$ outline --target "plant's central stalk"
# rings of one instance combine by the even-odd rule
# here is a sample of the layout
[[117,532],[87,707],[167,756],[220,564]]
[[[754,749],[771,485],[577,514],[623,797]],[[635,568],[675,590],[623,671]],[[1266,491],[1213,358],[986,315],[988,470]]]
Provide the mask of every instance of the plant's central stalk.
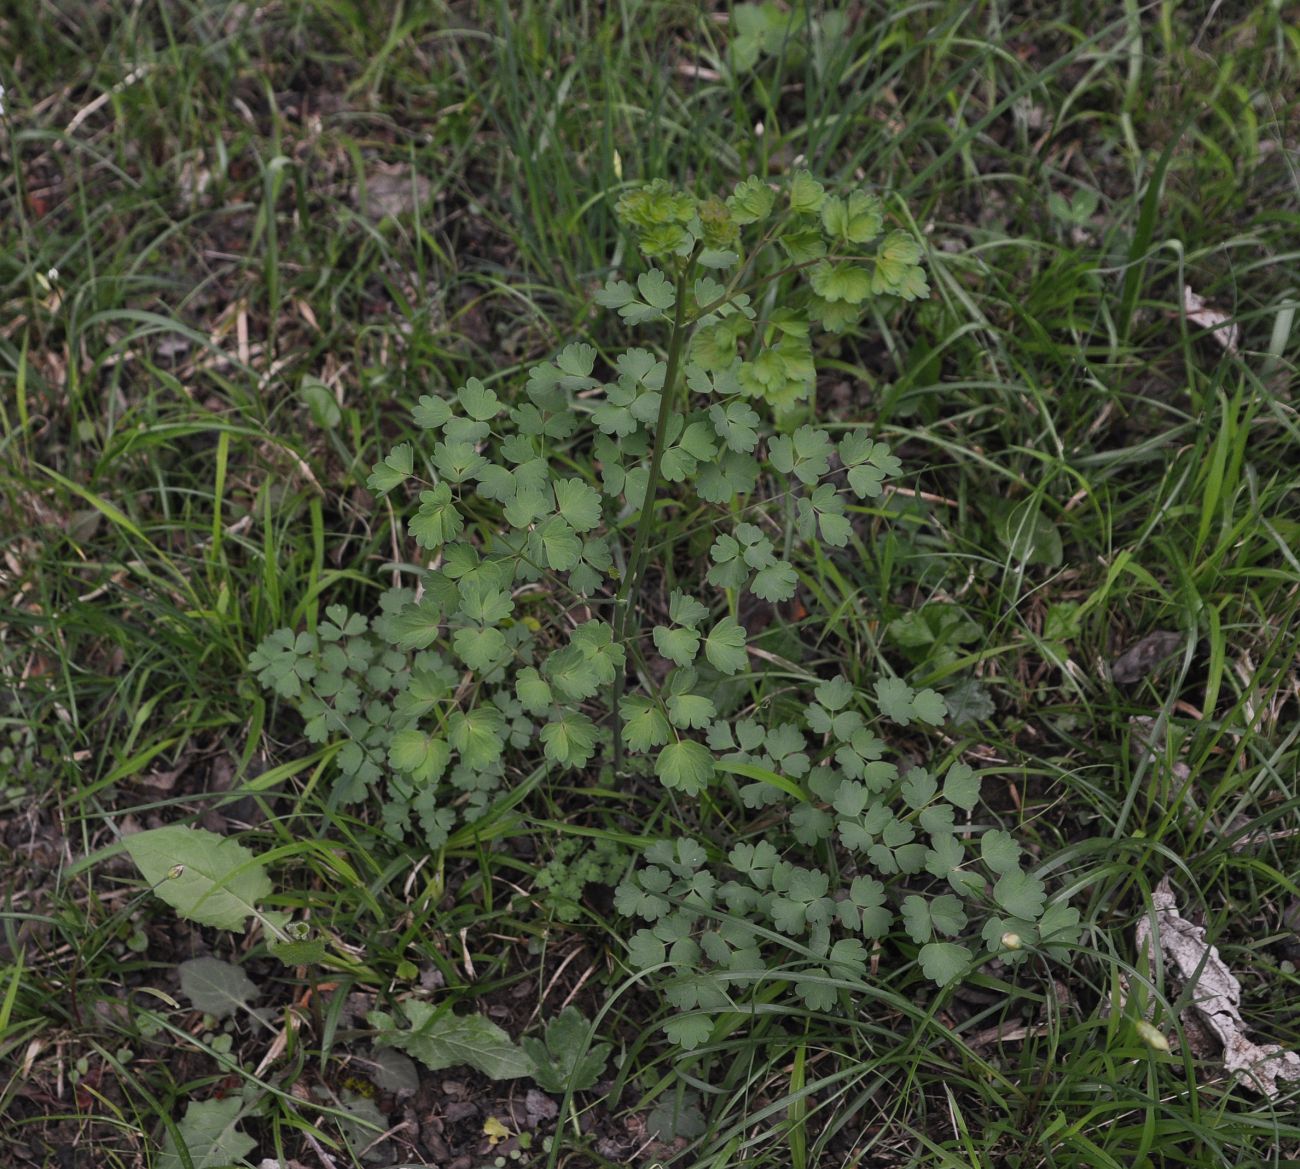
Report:
[[[657,523],[656,505],[668,427],[677,395],[677,382],[689,324],[686,320],[686,300],[690,276],[696,266],[693,257],[683,268],[676,281],[674,313],[658,416],[656,422],[648,477],[632,546],[623,580],[615,601],[614,637],[627,656],[629,634],[635,632],[641,583],[653,531]],[[623,759],[621,704],[625,682],[625,667],[615,675],[613,700],[614,766],[616,776],[621,775]]]

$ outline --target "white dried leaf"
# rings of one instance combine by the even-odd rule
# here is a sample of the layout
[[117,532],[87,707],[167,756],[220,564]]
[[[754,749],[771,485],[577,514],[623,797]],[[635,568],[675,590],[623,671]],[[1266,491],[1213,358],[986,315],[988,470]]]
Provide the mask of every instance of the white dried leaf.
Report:
[[1237,351],[1239,339],[1239,327],[1231,318],[1230,314],[1211,307],[1188,286],[1184,286],[1184,310],[1189,321],[1202,327],[1213,330],[1212,337],[1227,351],[1233,353]]
[[1207,944],[1204,931],[1180,915],[1168,876],[1161,881],[1152,894],[1153,914],[1138,921],[1136,941],[1139,952],[1146,951],[1154,967],[1154,949],[1158,939],[1160,953],[1184,984],[1194,984],[1195,991],[1189,1020],[1185,1015],[1185,1025],[1203,1024],[1223,1046],[1225,1066],[1229,1072],[1240,1072],[1248,1085],[1272,1099],[1279,1094],[1278,1080],[1300,1080],[1300,1056],[1275,1044],[1257,1045],[1245,1036],[1246,1027],[1240,1012],[1241,986],[1214,946]]

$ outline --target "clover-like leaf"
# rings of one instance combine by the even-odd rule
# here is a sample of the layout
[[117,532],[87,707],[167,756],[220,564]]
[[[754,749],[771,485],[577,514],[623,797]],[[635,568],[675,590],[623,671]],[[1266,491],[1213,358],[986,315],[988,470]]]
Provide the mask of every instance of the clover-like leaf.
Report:
[[733,195],[726,200],[733,222],[739,225],[745,225],[766,218],[771,211],[775,201],[775,193],[768,184],[756,176],[751,176],[736,185]]
[[1011,915],[1033,921],[1042,913],[1045,899],[1045,890],[1042,880],[1019,870],[1013,870],[1002,875],[994,886],[993,895],[998,905]]
[[968,812],[972,811],[979,800],[980,788],[980,779],[970,766],[961,762],[955,762],[949,768],[945,776],[942,796],[950,803]]
[[375,465],[367,481],[367,485],[371,490],[384,495],[401,484],[412,474],[413,466],[412,449],[410,443],[401,443],[394,447],[382,461]]
[[573,768],[585,766],[594,752],[597,735],[596,727],[590,718],[578,711],[560,711],[542,729],[540,735],[546,758]]
[[1020,846],[1009,833],[1002,830],[990,830],[983,833],[980,839],[981,858],[986,866],[994,872],[1001,875],[1018,869],[1021,852]]

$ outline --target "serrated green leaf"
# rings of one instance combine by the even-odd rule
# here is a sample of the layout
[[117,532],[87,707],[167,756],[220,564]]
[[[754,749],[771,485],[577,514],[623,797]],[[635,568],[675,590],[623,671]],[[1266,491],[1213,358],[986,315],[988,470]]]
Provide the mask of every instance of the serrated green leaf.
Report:
[[449,1010],[440,1010],[432,1004],[413,999],[400,1003],[400,1009],[410,1029],[399,1029],[393,1017],[381,1011],[371,1011],[366,1019],[377,1032],[376,1041],[379,1045],[396,1047],[406,1052],[434,1071],[469,1065],[495,1081],[533,1075],[534,1063],[498,1025],[479,1015],[458,1015]]
[[259,858],[237,842],[203,829],[169,826],[127,835],[122,843],[153,892],[186,919],[243,934],[248,917],[256,912],[255,904],[269,896],[273,889]]
[[746,402],[734,401],[725,405],[715,404],[710,407],[709,416],[717,436],[733,451],[750,454],[757,446],[758,436],[756,428],[760,421],[759,416]]
[[965,946],[948,942],[931,942],[921,947],[918,957],[923,974],[942,988],[963,976],[970,969],[971,951]]
[[412,446],[408,443],[400,443],[392,449],[382,462],[375,464],[367,482],[368,488],[380,494],[385,494],[401,484],[411,475],[413,468]]
[[914,942],[918,944],[925,943],[931,939],[933,931],[929,907],[925,899],[918,895],[908,895],[902,902],[900,910],[905,930]]
[[440,428],[448,422],[452,415],[450,404],[443,399],[427,395],[422,395],[412,413],[415,424],[423,429],[435,429]]
[[716,715],[716,708],[711,700],[703,696],[694,694],[671,694],[667,701],[669,717],[673,725],[681,729],[702,729],[708,726]]
[[447,735],[450,745],[459,752],[461,759],[468,767],[481,770],[493,764],[503,753],[506,727],[504,716],[496,706],[484,704],[465,712],[455,711],[447,719]]
[[798,213],[814,214],[818,212],[825,198],[825,190],[822,184],[816,180],[808,170],[795,171],[790,187],[789,198],[791,209]]
[[862,191],[854,191],[845,199],[834,196],[825,198],[820,208],[822,223],[829,234],[847,243],[868,243],[878,235],[883,225],[884,208],[878,197]]
[[256,1148],[257,1142],[239,1130],[237,1124],[243,1115],[244,1101],[239,1095],[204,1101],[190,1101],[177,1127],[189,1159],[187,1163],[182,1157],[172,1133],[168,1131],[156,1166],[160,1169],[225,1169],[240,1162]]
[[1042,912],[1045,898],[1045,889],[1041,880],[1019,870],[1013,870],[1003,874],[995,884],[993,892],[995,901],[1009,914],[1031,921],[1037,919]]
[[854,306],[861,305],[871,293],[871,275],[865,268],[853,263],[844,261],[832,263],[824,260],[813,267],[809,275],[810,285],[819,296],[829,303],[841,302]]
[[656,774],[665,786],[688,795],[697,795],[708,787],[714,776],[714,763],[712,755],[702,743],[683,739],[669,744],[662,749],[656,761]]
[[455,653],[466,666],[473,670],[486,673],[510,656],[506,638],[500,630],[493,627],[472,627],[459,629],[454,632],[452,644]]
[[746,630],[733,618],[729,616],[723,618],[713,627],[704,642],[705,657],[714,668],[725,675],[732,675],[747,669],[748,657],[746,649]]
[[576,479],[554,480],[553,487],[558,513],[576,532],[586,532],[598,526],[601,520],[601,499],[599,493],[581,480]]
[[1020,846],[1010,834],[1002,830],[988,830],[980,838],[981,859],[990,870],[999,874],[1004,874],[1018,869],[1021,852]]
[[573,711],[563,711],[553,717],[542,729],[540,735],[546,758],[570,767],[577,768],[585,766],[594,752],[597,735],[595,724],[584,713]]
[[656,702],[644,696],[627,696],[621,701],[620,710],[623,723],[623,733],[624,743],[631,752],[642,753],[667,743],[672,733],[669,723]]
[[947,713],[947,707],[941,695],[931,688],[925,688],[915,693],[911,705],[914,716],[921,721],[936,727],[942,723]]
[[762,599],[771,602],[782,602],[790,599],[796,594],[797,578],[794,568],[784,561],[777,561],[758,571],[750,587],[751,592]]
[[520,1045],[534,1063],[533,1079],[543,1091],[559,1094],[569,1091],[586,1091],[594,1087],[603,1072],[612,1047],[609,1043],[591,1041],[591,1026],[576,1007],[568,1006],[547,1024],[544,1041],[531,1037],[525,1038]]
[[661,655],[679,666],[689,666],[695,659],[701,639],[699,633],[694,628],[671,628],[661,625],[654,627],[652,636],[656,648]]
[[479,421],[487,421],[497,416],[504,408],[494,391],[487,389],[478,378],[470,378],[458,392],[459,401],[470,418]]
[[712,1020],[705,1014],[686,1014],[677,1016],[664,1025],[664,1031],[669,1041],[676,1044],[686,1051],[692,1051],[707,1041],[712,1031]]
[[516,696],[525,710],[534,715],[541,715],[547,711],[553,701],[551,688],[534,667],[523,667],[516,676]]
[[213,957],[198,957],[183,962],[177,967],[182,992],[196,1009],[219,1020],[245,1008],[260,992],[241,967]]
[[877,705],[881,713],[891,721],[901,726],[909,725],[913,716],[912,701],[915,693],[912,688],[900,678],[887,678],[877,680],[874,684]]
[[908,771],[900,788],[900,793],[910,808],[921,809],[934,798],[938,787],[936,780],[925,768],[915,767]]
[[464,528],[464,520],[452,501],[451,488],[445,483],[439,483],[431,490],[421,491],[419,512],[408,520],[408,531],[420,546],[429,550],[436,550],[446,543],[455,539]]
[[978,802],[980,794],[980,778],[969,765],[959,761],[952,764],[946,773],[943,786],[943,797],[950,803],[968,812],[972,811]]
[[678,590],[672,590],[669,601],[669,617],[676,624],[694,629],[702,621],[708,617],[708,608],[696,599]]
[[735,223],[742,226],[766,218],[771,211],[775,200],[775,194],[768,184],[756,176],[752,176],[737,184],[732,195],[725,201]]

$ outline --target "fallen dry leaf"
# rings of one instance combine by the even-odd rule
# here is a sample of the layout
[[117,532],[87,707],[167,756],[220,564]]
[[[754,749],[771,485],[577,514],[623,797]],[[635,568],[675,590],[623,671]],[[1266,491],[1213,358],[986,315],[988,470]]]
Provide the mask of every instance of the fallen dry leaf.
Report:
[[1238,325],[1231,320],[1230,314],[1209,307],[1203,299],[1192,290],[1190,286],[1184,286],[1184,310],[1190,321],[1204,328],[1213,330],[1211,336],[1227,351],[1233,353],[1237,351],[1240,333]]
[[1154,966],[1155,943],[1165,961],[1173,967],[1182,983],[1195,986],[1191,1011],[1184,1018],[1185,1026],[1203,1025],[1222,1045],[1225,1068],[1230,1072],[1241,1072],[1246,1083],[1271,1099],[1279,1094],[1278,1080],[1300,1080],[1300,1056],[1275,1044],[1256,1045],[1245,1034],[1246,1027],[1239,1010],[1242,989],[1214,946],[1207,944],[1204,931],[1180,915],[1168,876],[1161,881],[1152,894],[1153,914],[1138,921],[1136,942],[1139,952],[1146,951]]

